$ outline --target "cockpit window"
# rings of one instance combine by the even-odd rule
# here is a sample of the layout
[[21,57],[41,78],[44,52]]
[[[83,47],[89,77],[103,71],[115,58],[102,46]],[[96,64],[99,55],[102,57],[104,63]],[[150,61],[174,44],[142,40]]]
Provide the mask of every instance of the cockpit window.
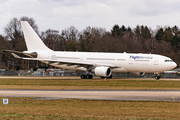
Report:
[[174,62],[171,60],[165,60],[165,62]]

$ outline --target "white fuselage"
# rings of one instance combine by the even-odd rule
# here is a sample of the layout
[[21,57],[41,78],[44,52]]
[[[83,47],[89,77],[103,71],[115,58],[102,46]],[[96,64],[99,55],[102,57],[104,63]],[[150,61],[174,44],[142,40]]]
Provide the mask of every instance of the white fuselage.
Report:
[[[161,72],[173,69],[175,66],[176,68],[176,63],[174,62],[169,58],[161,55],[151,54],[143,54],[123,53],[107,53],[87,52],[75,52],[47,51],[35,50],[38,54],[37,58],[39,59],[43,59],[62,60],[66,61],[83,62],[89,62],[93,64],[94,66],[98,66],[98,64],[110,64],[115,66],[117,67],[111,68],[112,72],[143,72],[148,73]],[[53,63],[49,65],[61,68],[75,70],[87,71],[87,68],[85,67],[80,66],[76,65],[70,65]]]

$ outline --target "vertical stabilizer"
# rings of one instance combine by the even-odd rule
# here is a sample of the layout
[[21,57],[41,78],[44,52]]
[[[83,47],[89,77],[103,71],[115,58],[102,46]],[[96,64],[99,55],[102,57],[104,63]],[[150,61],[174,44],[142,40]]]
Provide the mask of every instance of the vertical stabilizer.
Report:
[[38,49],[43,50],[48,50],[48,51],[50,50],[43,42],[36,33],[33,29],[29,24],[27,21],[21,21],[21,25],[23,30],[25,40],[28,51],[33,51]]

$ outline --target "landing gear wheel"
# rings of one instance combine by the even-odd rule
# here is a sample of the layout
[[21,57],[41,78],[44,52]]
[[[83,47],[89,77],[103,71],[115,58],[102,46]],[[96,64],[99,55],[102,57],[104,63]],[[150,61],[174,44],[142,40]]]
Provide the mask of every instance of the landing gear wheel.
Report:
[[94,77],[91,75],[86,75],[87,80],[88,79],[92,79]]
[[81,79],[86,79],[86,75],[81,75]]
[[156,75],[155,78],[157,80],[161,79],[160,78],[160,76]]
[[93,75],[90,75],[90,79],[93,79]]
[[93,75],[81,75],[81,79],[92,79],[93,77]]
[[161,72],[156,72],[155,75],[155,79],[158,80],[160,79]]

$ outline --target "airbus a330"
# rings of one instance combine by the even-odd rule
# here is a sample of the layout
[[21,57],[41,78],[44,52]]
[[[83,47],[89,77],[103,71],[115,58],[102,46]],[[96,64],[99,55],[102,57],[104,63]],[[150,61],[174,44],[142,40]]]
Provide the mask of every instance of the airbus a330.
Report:
[[[30,60],[37,60],[56,67],[65,69],[76,70],[85,71],[86,74],[82,74],[81,77],[83,79],[87,78],[88,79],[92,79],[94,74],[105,78],[110,78],[112,77],[112,73],[119,73],[128,72],[134,75],[141,76],[145,74],[146,73],[156,73],[155,79],[159,79],[160,78],[159,73],[161,72],[170,70],[176,67],[177,65],[176,63],[172,61],[169,57],[164,56],[155,54],[144,54],[122,53],[109,53],[87,52],[72,52],[58,51],[54,51],[48,48],[39,37],[32,28],[27,21],[21,21],[21,24],[27,48],[27,51],[20,52],[11,50],[5,50],[11,52],[14,57],[19,59]],[[29,57],[21,57],[16,54],[17,53],[22,53],[28,56]]]

